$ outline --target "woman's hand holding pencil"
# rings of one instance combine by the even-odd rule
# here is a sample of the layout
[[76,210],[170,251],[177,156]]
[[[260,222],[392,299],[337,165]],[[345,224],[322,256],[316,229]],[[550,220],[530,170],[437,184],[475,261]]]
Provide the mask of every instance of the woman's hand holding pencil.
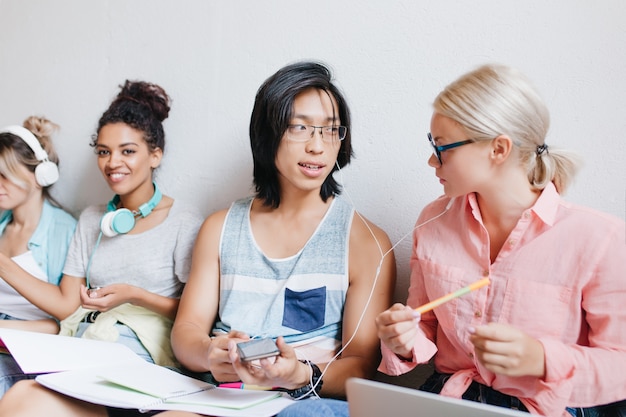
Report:
[[488,285],[490,281],[488,277],[486,277],[458,290],[448,294],[430,302],[423,305],[415,309],[418,313],[422,314],[433,309],[446,302]]
[[411,360],[413,355],[413,349],[419,328],[418,324],[420,320],[421,314],[431,310],[436,307],[446,302],[483,287],[489,284],[489,278],[484,278],[469,285],[414,309],[399,303],[395,304],[390,308],[379,315],[376,320],[378,335],[384,345],[397,355],[406,360]]

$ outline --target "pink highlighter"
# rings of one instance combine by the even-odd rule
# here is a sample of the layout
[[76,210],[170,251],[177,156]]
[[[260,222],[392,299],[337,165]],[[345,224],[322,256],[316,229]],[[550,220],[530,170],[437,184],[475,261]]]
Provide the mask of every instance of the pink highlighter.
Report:
[[233,382],[231,383],[223,383],[218,385],[218,388],[245,389],[246,390],[274,390],[279,388],[277,387],[267,387],[241,383],[243,382]]

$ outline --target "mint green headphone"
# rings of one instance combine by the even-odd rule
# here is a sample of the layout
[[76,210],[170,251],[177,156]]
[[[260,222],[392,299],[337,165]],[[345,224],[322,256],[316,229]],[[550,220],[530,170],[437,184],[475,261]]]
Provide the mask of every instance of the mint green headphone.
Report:
[[111,237],[121,234],[129,233],[135,225],[135,218],[140,216],[145,217],[149,215],[162,199],[162,194],[155,183],[153,181],[154,193],[150,200],[142,205],[135,212],[125,208],[116,209],[120,199],[119,195],[115,195],[111,201],[107,204],[107,213],[102,217],[100,225],[102,233],[106,236]]

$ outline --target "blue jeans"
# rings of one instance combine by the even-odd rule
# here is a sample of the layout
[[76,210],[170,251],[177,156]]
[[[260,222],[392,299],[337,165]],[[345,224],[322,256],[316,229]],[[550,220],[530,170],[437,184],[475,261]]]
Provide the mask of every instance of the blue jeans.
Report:
[[[119,333],[118,339],[116,342],[124,345],[131,349],[136,354],[149,363],[154,363],[154,361],[133,330],[124,324],[118,323],[115,326]],[[80,323],[79,328],[75,336],[76,337],[81,337],[89,325],[89,323]]]
[[621,400],[623,401],[619,401],[598,407],[600,410],[600,415],[604,417],[626,417],[626,400]]
[[[527,408],[520,402],[518,398],[504,394],[478,382],[474,381],[462,396],[463,399],[522,411],[528,412]],[[434,372],[424,383],[419,389],[425,391],[439,394],[445,383],[451,375]],[[567,412],[574,417],[599,417],[599,412],[596,407],[586,408],[574,408],[566,407]]]
[[[32,379],[37,375],[28,375],[24,374],[16,362],[10,354],[0,353],[0,399],[8,389],[18,381],[26,379]],[[19,319],[4,313],[0,313],[0,320],[21,320]]]
[[[8,389],[20,380],[34,379],[38,374],[24,374],[19,366],[10,354],[0,354],[0,399]],[[116,327],[119,332],[119,337],[116,343],[121,343],[128,347],[143,359],[149,362],[154,363],[148,352],[138,339],[135,333],[128,327],[122,324],[116,324]],[[80,323],[76,337],[80,337],[88,327],[89,323]],[[0,314],[0,319],[15,319],[5,314]]]
[[[299,401],[294,404],[289,406],[280,412],[276,417],[349,417],[348,403],[344,401],[329,399],[308,399]],[[520,402],[518,398],[503,394],[491,388],[474,381],[462,397],[464,399],[527,412],[526,407]],[[419,389],[423,391],[435,393],[439,393],[450,375],[441,374],[434,372]],[[567,412],[574,417],[600,417],[599,411],[596,407],[588,408],[573,408],[567,407]],[[391,406],[389,411],[393,411]]]
[[[527,408],[520,402],[518,398],[504,394],[489,387],[474,381],[462,396],[463,399],[498,406],[521,411],[528,412]],[[419,389],[423,391],[439,394],[443,388],[444,385],[451,375],[447,374],[442,374],[435,372],[429,377]]]
[[314,397],[309,399],[300,400],[282,410],[276,417],[348,417],[349,415],[348,403],[345,401],[333,399],[318,399]]
[[23,373],[21,369],[10,354],[1,353],[0,356],[0,399],[4,394],[4,393],[16,383],[21,380],[32,379],[37,375],[28,375]]

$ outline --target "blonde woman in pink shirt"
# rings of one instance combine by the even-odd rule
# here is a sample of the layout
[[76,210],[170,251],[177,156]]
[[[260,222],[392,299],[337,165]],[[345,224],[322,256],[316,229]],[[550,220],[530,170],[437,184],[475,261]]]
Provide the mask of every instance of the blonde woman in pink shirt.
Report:
[[[548,109],[527,79],[514,69],[489,64],[464,75],[446,87],[435,100],[428,138],[434,151],[428,162],[444,189],[444,195],[424,208],[416,224],[435,219],[414,230],[410,285],[407,305],[396,304],[377,317],[378,334],[382,341],[383,359],[379,370],[390,375],[400,375],[433,358],[436,371],[420,389],[452,397],[480,401],[548,416],[593,416],[603,409],[594,406],[626,399],[626,228],[623,220],[566,202],[561,197],[576,171],[577,159],[546,141],[549,122]],[[453,300],[419,316],[414,308],[484,277],[489,277],[490,285]]]

